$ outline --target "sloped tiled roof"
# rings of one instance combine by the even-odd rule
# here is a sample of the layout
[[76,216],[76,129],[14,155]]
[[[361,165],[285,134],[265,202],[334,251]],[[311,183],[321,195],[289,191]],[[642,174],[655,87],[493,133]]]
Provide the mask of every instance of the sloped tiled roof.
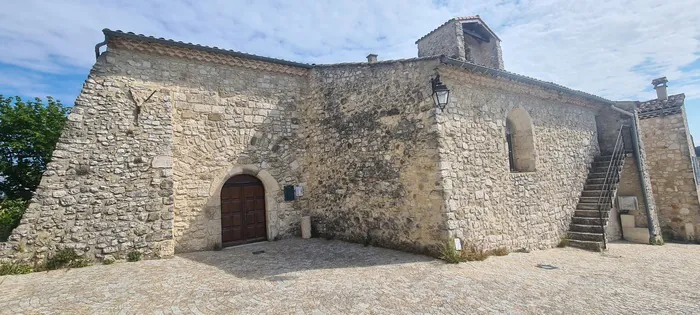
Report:
[[460,21],[473,21],[478,23],[483,26],[486,30],[490,32],[492,36],[500,41],[500,39],[492,29],[481,19],[479,15],[474,16],[458,17],[454,19]]
[[640,119],[650,118],[654,117],[663,116],[681,113],[684,102],[685,96],[684,94],[670,95],[666,100],[661,100],[655,99],[643,102],[638,103],[636,109]]
[[468,16],[452,18],[439,26],[420,38],[415,42],[416,44],[420,41],[436,31],[446,25],[452,22],[456,21],[465,22],[469,21],[478,23],[484,27],[493,37],[500,41],[500,39],[486,23],[481,19],[479,15],[473,16]]
[[606,104],[613,104],[613,102],[609,100],[596,95],[573,89],[551,82],[541,80],[531,77],[499,69],[492,68],[470,62],[450,58],[443,56],[441,60],[442,63],[465,69],[471,70],[477,72],[484,73],[498,77],[504,77],[516,81],[524,83],[531,84],[555,90],[561,92],[582,97],[594,101]]
[[308,64],[261,56],[257,55],[249,54],[233,50],[229,50],[207,46],[168,39],[160,38],[156,38],[152,36],[148,36],[141,34],[136,34],[132,32],[124,32],[120,30],[114,31],[106,28],[102,30],[106,37],[120,37],[145,42],[155,43],[165,45],[192,49],[242,58],[273,63],[295,67],[306,68],[310,68],[313,66]]
[[[211,56],[225,56],[239,60],[250,60],[260,63],[277,64],[285,67],[282,71],[301,75],[305,74],[300,70],[326,67],[360,65],[377,65],[402,62],[408,62],[433,59],[440,59],[441,63],[495,76],[508,78],[512,80],[535,85],[565,93],[578,96],[604,104],[612,104],[613,102],[604,98],[584,92],[568,88],[564,86],[503,70],[488,67],[468,62],[452,59],[445,56],[428,56],[424,57],[381,61],[374,63],[363,62],[330,64],[321,65],[300,63],[279,59],[249,54],[237,51],[218,48],[160,38],[129,32],[115,31],[104,28],[103,32],[108,39],[113,37],[120,38],[142,43],[137,45],[142,50],[144,45],[152,44],[189,49],[195,51],[201,51],[208,54],[207,58],[214,58]],[[479,16],[456,18],[452,20],[463,19],[479,18]],[[260,65],[251,65],[257,68],[265,68]],[[227,61],[220,61],[224,64],[231,64]],[[179,53],[172,56],[179,57]],[[232,64],[240,65],[237,62]]]

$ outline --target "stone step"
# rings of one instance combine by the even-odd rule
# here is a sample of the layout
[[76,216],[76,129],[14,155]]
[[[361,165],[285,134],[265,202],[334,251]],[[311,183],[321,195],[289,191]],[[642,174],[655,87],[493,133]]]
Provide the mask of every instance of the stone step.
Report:
[[600,171],[591,170],[588,175],[588,179],[605,179],[606,175],[609,175],[604,171],[600,172]]
[[612,157],[612,155],[601,155],[594,157],[594,161],[596,162],[605,161],[610,161]]
[[598,205],[595,203],[578,203],[576,210],[598,210]]
[[575,224],[571,224],[570,227],[570,232],[577,232],[594,233],[598,233],[598,234],[602,233],[603,229],[600,225],[593,225]]
[[[596,161],[592,163],[592,168],[603,168],[607,169],[610,165],[610,161],[608,160],[604,161]],[[615,166],[619,167],[623,165],[623,161],[621,160],[613,164],[613,166]]]
[[610,216],[608,216],[609,211],[602,211],[601,215],[598,210],[582,209],[576,209],[574,215],[577,217],[598,218],[602,215],[603,218],[606,219]]
[[589,176],[587,179],[586,185],[587,184],[603,184],[604,180],[604,178],[593,178]]
[[[576,217],[576,216],[572,218],[572,220],[571,224],[574,225],[574,224],[579,225],[595,225],[600,226],[600,224],[601,220],[597,217]],[[605,222],[606,220],[604,217],[603,221]]]
[[604,237],[602,233],[577,232],[571,231],[568,234],[570,240],[588,241],[601,242],[602,242]]
[[597,196],[581,196],[579,199],[579,203],[591,203],[595,204],[598,203],[599,199],[600,199],[600,202],[605,202],[606,200],[605,196],[603,196],[603,198],[599,198],[599,196],[595,195]]
[[584,187],[584,191],[598,190],[597,191],[603,190],[603,188],[607,188],[611,186],[613,186],[614,189],[616,185],[612,185],[608,184],[604,185],[603,186],[602,181],[600,183],[592,184],[585,184]]
[[585,241],[569,239],[568,245],[572,247],[580,248],[582,249],[594,251],[601,251],[602,249],[602,242],[590,241]]
[[585,189],[587,190],[582,191],[581,197],[598,197],[602,194],[604,197],[606,194],[610,194],[610,192],[609,191],[597,190],[590,189],[592,190]]
[[[602,167],[592,167],[588,169],[588,175],[601,173],[604,174],[608,174],[608,167],[606,166]],[[614,167],[610,169],[610,174],[613,174],[613,172],[619,172],[622,170],[622,166],[617,166],[619,167]]]
[[600,173],[605,175],[606,174],[610,174],[610,175],[614,174],[614,172],[618,171],[619,173],[620,169],[614,169],[614,168],[610,170],[610,173],[608,173],[608,171],[607,167],[603,168],[593,168],[589,170],[589,175],[592,174],[598,174]]

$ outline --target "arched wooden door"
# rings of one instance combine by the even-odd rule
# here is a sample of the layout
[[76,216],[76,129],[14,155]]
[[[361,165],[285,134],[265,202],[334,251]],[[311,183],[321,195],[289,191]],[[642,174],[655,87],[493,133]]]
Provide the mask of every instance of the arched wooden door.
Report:
[[258,241],[267,240],[266,225],[265,196],[264,188],[262,182],[254,176],[248,175],[236,175],[228,180],[222,187],[221,196],[221,224],[222,246],[229,246]]

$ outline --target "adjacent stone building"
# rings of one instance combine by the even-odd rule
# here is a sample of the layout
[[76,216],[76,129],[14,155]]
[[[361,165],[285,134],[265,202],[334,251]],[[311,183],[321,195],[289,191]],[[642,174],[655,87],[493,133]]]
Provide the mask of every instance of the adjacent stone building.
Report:
[[[505,71],[499,39],[479,16],[452,19],[417,41],[419,58],[379,61],[371,54],[367,63],[312,65],[104,29],[105,41],[96,47],[97,61],[89,75],[29,209],[7,243],[0,243],[0,259],[39,261],[64,246],[96,259],[138,251],[152,257],[300,235],[301,217],[310,215],[313,234],[432,254],[440,243],[459,237],[465,245],[478,248],[539,249],[553,247],[572,230],[581,246],[601,243],[602,229],[610,230],[610,210],[599,211],[601,203],[614,205],[619,181],[624,183],[636,176],[636,186],[622,184],[619,190],[642,197],[646,205],[639,218],[649,218],[652,239],[658,238],[659,223],[679,237],[694,238],[700,208],[691,165],[686,119],[682,114],[682,94],[664,101],[640,103],[625,110],[613,108],[617,103],[587,93]],[[635,112],[640,112],[642,134],[628,131],[625,164],[641,160],[641,167],[616,169],[622,179],[606,186],[594,170],[615,159],[619,128],[638,120]],[[444,110],[437,108],[432,97],[435,87],[431,82],[443,83],[451,91]],[[596,186],[611,187],[593,213],[585,202]],[[674,108],[662,117],[650,118],[650,107],[660,102]],[[659,219],[653,197],[659,202]],[[664,120],[648,128],[654,119]]]

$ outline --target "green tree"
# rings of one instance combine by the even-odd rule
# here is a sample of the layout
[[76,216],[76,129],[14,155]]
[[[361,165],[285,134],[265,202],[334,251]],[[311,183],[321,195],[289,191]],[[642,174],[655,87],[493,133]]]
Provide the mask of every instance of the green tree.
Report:
[[7,199],[15,199],[28,200],[40,182],[41,176],[50,160],[53,151],[63,129],[69,109],[63,106],[60,101],[48,96],[46,105],[39,97],[32,100],[24,101],[19,97],[10,97],[6,98],[0,95],[0,175],[0,191],[4,192]]

